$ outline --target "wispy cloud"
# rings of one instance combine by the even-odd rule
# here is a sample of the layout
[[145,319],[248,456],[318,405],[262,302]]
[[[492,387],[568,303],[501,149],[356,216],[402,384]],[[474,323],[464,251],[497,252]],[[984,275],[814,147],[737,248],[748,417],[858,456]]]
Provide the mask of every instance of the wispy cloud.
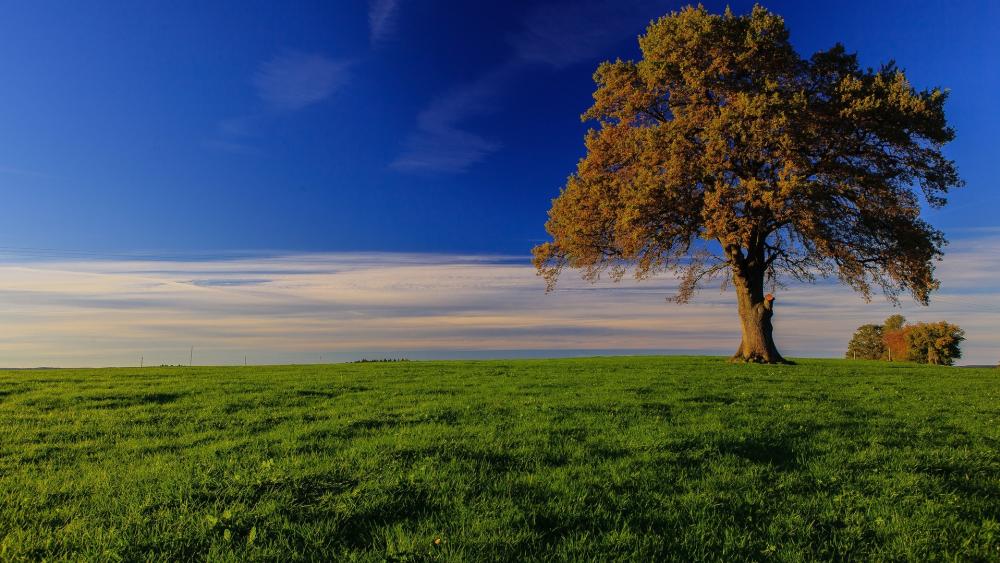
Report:
[[519,29],[508,37],[512,52],[507,61],[473,80],[455,87],[435,99],[418,115],[416,131],[407,138],[401,154],[390,164],[394,168],[406,171],[454,173],[462,172],[502,148],[501,141],[473,131],[467,124],[468,120],[489,113],[502,102],[502,92],[523,70],[540,65],[556,70],[607,55],[606,49],[628,35],[629,30],[640,31],[650,18],[659,14],[659,6],[632,0],[577,0],[535,4],[526,14]]
[[462,172],[501,147],[500,142],[463,128],[462,122],[471,117],[490,113],[498,104],[498,89],[517,72],[515,67],[509,65],[498,68],[474,81],[459,86],[432,101],[417,117],[417,129],[406,141],[403,153],[392,163],[392,167],[400,170],[426,172]]
[[269,122],[286,113],[300,110],[329,98],[348,83],[352,62],[344,60],[335,60],[321,54],[314,53],[286,52],[261,63],[252,79],[256,95],[267,106],[257,112],[224,119],[218,122],[215,133],[201,144],[206,148],[240,155],[258,156],[264,153],[253,143]]
[[[185,362],[191,344],[202,363],[238,363],[248,353],[252,362],[315,361],[321,353],[328,359],[417,351],[433,357],[480,353],[484,350],[629,349],[681,350],[713,354],[729,354],[738,344],[739,334],[733,295],[705,289],[691,305],[673,305],[664,300],[677,287],[671,279],[589,285],[568,274],[560,290],[547,295],[531,267],[520,259],[474,256],[348,253],[186,260],[61,259],[4,260],[0,265],[0,366],[133,364],[141,353],[148,364]],[[968,332],[964,363],[996,363],[1000,358],[1000,293],[993,282],[1000,274],[1000,237],[956,241],[939,270],[944,289],[927,308],[907,303],[900,311],[879,300],[867,305],[847,288],[833,284],[795,285],[780,293],[775,324],[780,351],[789,356],[839,356],[856,326],[900,312],[915,321],[945,319],[962,325]]]
[[521,29],[508,38],[519,60],[529,63],[543,64],[557,69],[602,57],[606,58],[606,50],[612,45],[633,33],[644,31],[644,26],[652,19],[664,14],[671,4],[666,2],[642,2],[635,0],[591,0],[538,3],[532,7],[525,18]]
[[289,52],[272,58],[261,65],[254,77],[254,84],[260,98],[279,110],[297,110],[326,99],[347,82],[350,63],[345,61],[337,61],[322,55],[293,52]]
[[370,35],[370,40],[374,44],[384,40],[394,31],[399,5],[399,0],[370,0],[368,16]]

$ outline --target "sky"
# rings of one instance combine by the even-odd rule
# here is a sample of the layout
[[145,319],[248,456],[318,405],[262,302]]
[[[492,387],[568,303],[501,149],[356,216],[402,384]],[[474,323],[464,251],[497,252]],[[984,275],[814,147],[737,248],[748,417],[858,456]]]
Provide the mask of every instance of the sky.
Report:
[[[583,153],[581,115],[591,101],[593,71],[601,60],[637,57],[636,37],[650,20],[682,6],[680,2],[619,0],[451,2],[432,0],[355,0],[340,2],[218,2],[18,3],[7,6],[0,24],[0,195],[0,366],[124,365],[186,362],[192,345],[203,363],[334,361],[388,353],[420,357],[543,355],[630,351],[728,353],[739,343],[733,296],[709,287],[689,306],[666,304],[673,279],[587,286],[568,274],[563,288],[548,296],[528,264],[530,248],[545,238],[543,225],[550,202]],[[917,87],[949,87],[948,117],[958,136],[946,149],[967,183],[944,209],[926,215],[952,241],[940,270],[943,289],[928,309],[904,302],[902,312],[914,321],[944,318],[966,327],[965,362],[995,364],[1000,358],[1000,192],[992,188],[1000,115],[992,95],[1000,88],[1000,3],[984,2],[769,2],[764,5],[785,17],[794,45],[803,56],[841,42],[869,66],[895,59]],[[779,348],[789,356],[840,356],[854,327],[898,312],[878,296],[870,303],[831,282],[785,289],[775,321]],[[729,2],[735,12],[746,12],[752,3]],[[725,3],[705,2],[707,8],[721,12]]]

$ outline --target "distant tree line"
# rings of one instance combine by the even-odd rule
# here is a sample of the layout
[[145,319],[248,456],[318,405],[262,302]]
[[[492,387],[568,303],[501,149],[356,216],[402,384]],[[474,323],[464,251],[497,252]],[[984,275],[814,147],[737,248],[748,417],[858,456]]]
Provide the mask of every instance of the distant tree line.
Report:
[[859,327],[848,344],[846,358],[891,361],[910,361],[920,363],[938,365],[952,365],[956,359],[961,358],[960,343],[965,340],[965,332],[958,326],[944,321],[908,324],[903,316],[898,314],[888,317],[882,325],[866,324]]
[[393,358],[373,359],[369,359],[363,358],[350,363],[373,363],[396,362],[405,362],[410,361],[406,358]]

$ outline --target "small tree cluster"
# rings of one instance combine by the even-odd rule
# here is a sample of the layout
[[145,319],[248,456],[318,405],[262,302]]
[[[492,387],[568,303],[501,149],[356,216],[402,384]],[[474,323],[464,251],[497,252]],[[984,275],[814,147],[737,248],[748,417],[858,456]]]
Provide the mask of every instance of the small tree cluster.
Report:
[[952,365],[955,359],[961,358],[960,343],[965,340],[965,332],[956,325],[943,321],[927,323],[906,324],[906,320],[901,314],[888,317],[883,325],[867,324],[858,328],[848,345],[846,358],[895,361],[910,361],[921,363],[939,365]]

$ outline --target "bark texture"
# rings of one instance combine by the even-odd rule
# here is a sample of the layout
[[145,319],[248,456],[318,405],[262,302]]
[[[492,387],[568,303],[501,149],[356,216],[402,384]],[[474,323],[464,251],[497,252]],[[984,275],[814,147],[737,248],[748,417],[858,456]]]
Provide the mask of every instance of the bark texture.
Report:
[[737,291],[739,315],[741,320],[742,338],[739,348],[732,358],[733,362],[764,363],[788,363],[777,350],[773,338],[773,328],[771,320],[774,313],[774,297],[770,294],[763,294],[763,275],[758,279],[749,279],[735,276],[734,282]]

